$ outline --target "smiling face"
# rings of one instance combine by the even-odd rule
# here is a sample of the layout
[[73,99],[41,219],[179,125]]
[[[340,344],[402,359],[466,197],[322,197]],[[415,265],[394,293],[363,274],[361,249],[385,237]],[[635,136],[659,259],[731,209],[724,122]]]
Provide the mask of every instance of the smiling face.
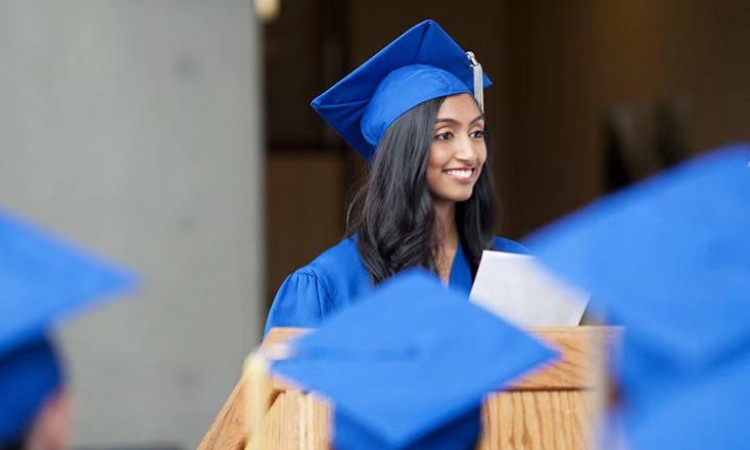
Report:
[[466,201],[472,196],[474,186],[480,175],[487,157],[487,150],[485,141],[484,118],[472,97],[468,93],[447,97],[443,102],[438,112],[433,131],[433,137],[429,155],[426,176],[428,189],[435,203]]

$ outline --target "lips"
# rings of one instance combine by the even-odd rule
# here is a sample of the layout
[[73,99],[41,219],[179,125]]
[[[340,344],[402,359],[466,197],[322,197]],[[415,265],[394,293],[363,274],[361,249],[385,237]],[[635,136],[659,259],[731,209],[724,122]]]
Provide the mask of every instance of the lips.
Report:
[[477,171],[475,168],[470,168],[466,167],[464,168],[454,168],[443,170],[443,173],[452,179],[458,181],[465,182],[474,181]]

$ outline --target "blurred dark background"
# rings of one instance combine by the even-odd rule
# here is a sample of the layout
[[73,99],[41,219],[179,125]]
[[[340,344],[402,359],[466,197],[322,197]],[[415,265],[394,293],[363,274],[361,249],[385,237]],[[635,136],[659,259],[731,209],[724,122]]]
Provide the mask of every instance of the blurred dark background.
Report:
[[504,212],[501,234],[515,239],[611,191],[647,176],[674,163],[727,142],[746,139],[750,133],[750,62],[746,55],[750,44],[750,5],[742,0],[727,0],[718,2],[619,0],[536,1],[484,0],[458,3],[453,1],[282,0],[280,16],[264,24],[267,162],[267,296],[269,303],[284,276],[342,238],[347,200],[365,173],[364,163],[338,139],[308,105],[313,98],[412,25],[428,17],[436,20],[467,50],[474,51],[495,85],[486,93],[488,117],[494,140],[494,168]]

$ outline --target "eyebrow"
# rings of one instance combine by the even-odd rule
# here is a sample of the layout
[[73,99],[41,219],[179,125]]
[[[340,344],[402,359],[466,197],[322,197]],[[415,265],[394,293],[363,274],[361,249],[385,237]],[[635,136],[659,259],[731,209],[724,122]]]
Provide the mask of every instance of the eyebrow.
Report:
[[[457,120],[452,118],[437,118],[435,122],[436,126],[439,123],[448,123],[456,125],[460,125],[462,123]],[[484,120],[484,117],[481,113],[480,115],[473,119],[469,122],[469,125],[472,125],[479,121]]]

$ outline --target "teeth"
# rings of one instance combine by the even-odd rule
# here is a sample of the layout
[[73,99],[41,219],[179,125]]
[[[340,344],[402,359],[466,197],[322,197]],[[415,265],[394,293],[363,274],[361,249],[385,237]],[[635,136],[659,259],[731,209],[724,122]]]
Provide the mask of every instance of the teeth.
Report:
[[447,170],[444,172],[450,176],[460,178],[469,178],[473,175],[473,170],[471,169],[454,169],[450,170]]

